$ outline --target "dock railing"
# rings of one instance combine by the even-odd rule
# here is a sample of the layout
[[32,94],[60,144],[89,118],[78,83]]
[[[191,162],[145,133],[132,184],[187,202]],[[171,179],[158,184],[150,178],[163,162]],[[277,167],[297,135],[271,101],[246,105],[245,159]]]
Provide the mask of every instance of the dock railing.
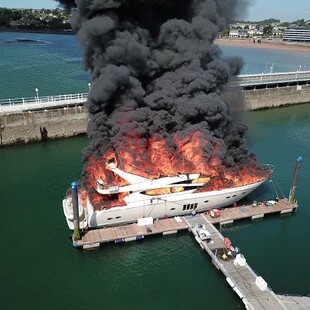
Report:
[[236,85],[244,86],[261,84],[268,83],[287,82],[287,83],[291,82],[302,81],[310,81],[310,71],[306,71],[296,70],[298,71],[290,72],[267,73],[256,74],[252,74],[240,75],[237,76],[235,81],[229,83],[231,86]]
[[27,110],[27,111],[41,109],[46,109],[60,107],[64,107],[68,105],[80,105],[86,102],[88,93],[79,93],[75,94],[70,94],[51,96],[46,96],[26,97],[10,99],[0,99],[0,113],[9,112],[19,112]]
[[[86,102],[88,93],[76,93],[74,94],[70,94],[47,96],[26,97],[10,99],[0,99],[0,113],[19,112],[63,107],[75,105],[81,105]],[[298,70],[294,72],[265,73],[259,74],[238,75],[235,80],[227,84],[232,87],[237,86],[245,86],[284,83],[288,83],[301,82],[310,83],[310,71],[304,71]]]

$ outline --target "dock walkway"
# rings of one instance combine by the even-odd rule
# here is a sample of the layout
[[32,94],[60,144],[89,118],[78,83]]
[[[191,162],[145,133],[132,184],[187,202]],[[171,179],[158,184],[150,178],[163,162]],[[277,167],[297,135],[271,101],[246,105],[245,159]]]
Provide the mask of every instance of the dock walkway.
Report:
[[[208,253],[212,260],[212,263],[223,273],[226,278],[226,280],[243,302],[247,309],[271,309],[275,310],[280,309],[287,309],[281,299],[267,286],[266,290],[261,290],[255,283],[258,277],[249,265],[245,262],[245,266],[240,266],[233,257],[228,256],[228,260],[223,260],[222,257],[224,245],[224,238],[221,234],[215,227],[202,213],[194,217],[188,216],[183,219],[188,223],[188,224],[197,241],[204,250]],[[200,239],[195,229],[197,224],[203,224],[211,235],[212,241],[208,242]],[[300,308],[292,308],[296,310]]]
[[279,298],[288,310],[293,310],[297,309],[302,310],[306,310],[310,309],[310,303],[309,301],[310,297],[306,296],[298,296],[282,295],[278,295]]
[[176,233],[180,230],[188,229],[188,225],[183,221],[181,217],[176,217],[174,218],[169,218],[162,220],[155,221],[153,224],[145,226],[139,226],[136,224],[132,224],[120,226],[116,226],[93,230],[88,231],[82,238],[82,239],[74,242],[74,246],[83,246],[83,248],[94,247],[98,246],[102,243],[113,242],[117,243],[138,240],[145,238],[143,237],[149,235],[161,234],[166,235]]
[[[188,229],[188,225],[183,221],[183,216],[179,216],[179,217],[156,220],[152,225],[140,226],[136,223],[126,225],[107,227],[88,231],[83,235],[81,240],[73,242],[73,245],[79,247],[98,247],[101,243],[113,242],[117,243],[138,240],[148,235],[177,233],[178,231]],[[282,199],[272,206],[259,205],[255,207],[251,205],[247,205],[231,208],[221,209],[221,215],[217,218],[213,218],[205,212],[206,218],[212,223],[221,225],[230,224],[237,220],[248,219],[258,219],[262,218],[267,214],[278,213],[282,214],[291,213],[298,207],[297,205],[288,203],[286,199]]]
[[[265,214],[276,213],[284,214],[292,212],[297,209],[298,205],[288,203],[285,198],[270,206],[260,204],[257,206],[249,205],[223,209],[219,218],[212,218],[206,213],[197,214],[157,220],[152,224],[143,226],[139,226],[135,223],[116,227],[109,227],[88,231],[83,235],[81,240],[72,242],[74,246],[86,249],[99,247],[103,243],[111,242],[120,243],[130,241],[141,240],[146,236],[160,234],[164,235],[176,233],[181,230],[190,230],[194,235],[201,248],[207,252],[216,268],[222,272],[225,277],[227,282],[243,302],[246,309],[253,309],[257,310],[264,309],[277,310],[279,309],[292,310],[310,309],[310,297],[283,295],[277,295],[273,291],[267,284],[262,277],[258,276],[248,264],[244,256],[240,256],[241,260],[236,260],[237,255],[233,256],[224,251],[224,237],[216,228],[213,224],[218,224],[222,225],[233,222],[238,219],[255,219],[264,217]],[[211,237],[211,241],[202,241],[198,235],[196,228],[198,224],[204,225]],[[224,260],[222,255],[225,253],[228,259]]]
[[41,96],[20,98],[6,99],[0,99],[0,114],[7,114],[14,113],[29,112],[39,110],[48,110],[58,108],[64,108],[66,107],[83,105],[87,101],[88,93],[78,93],[76,94],[71,94],[48,96]]
[[247,205],[231,208],[221,209],[221,216],[217,218],[212,218],[210,215],[206,214],[208,220],[213,224],[221,224],[219,225],[232,224],[236,220],[246,219],[247,218],[251,218],[252,220],[259,219],[263,218],[266,214],[278,213],[282,214],[290,213],[299,206],[295,204],[289,204],[286,199],[280,199],[276,204],[269,206],[265,204],[259,202],[257,206],[253,207],[253,205]]

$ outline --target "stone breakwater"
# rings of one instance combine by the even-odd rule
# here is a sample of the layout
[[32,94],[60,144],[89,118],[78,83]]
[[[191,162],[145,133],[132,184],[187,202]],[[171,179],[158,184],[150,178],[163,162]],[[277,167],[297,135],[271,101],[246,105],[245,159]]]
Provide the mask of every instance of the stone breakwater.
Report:
[[84,106],[77,106],[73,107],[69,107],[45,110],[40,110],[28,112],[19,112],[3,114],[0,113],[0,146],[23,144],[40,141],[65,138],[83,134],[85,134],[87,126],[88,116]]
[[[310,83],[305,85],[296,85],[288,86],[284,85],[276,86],[261,85],[260,87],[256,88],[248,89],[244,89],[241,93],[243,97],[245,104],[244,108],[249,111],[259,110],[273,108],[281,107],[291,105],[310,103]],[[224,95],[228,101],[237,102],[240,97],[240,93],[228,88]]]
[[[88,115],[84,106],[74,106],[54,109],[18,112],[10,113],[1,113],[0,107],[0,146],[4,146],[28,143],[70,137],[86,133],[88,119]],[[298,85],[279,87],[253,89],[249,90],[243,90],[242,93],[244,97],[246,110],[255,110],[279,107],[281,106],[306,103],[310,103],[310,84]],[[240,96],[240,92],[231,91],[227,90],[226,95],[229,101],[236,95],[235,102]]]
[[289,105],[306,103],[310,103],[310,84],[308,85],[301,85],[289,86],[270,88],[249,90],[243,92],[245,97],[246,109],[251,110],[255,110],[271,108]]

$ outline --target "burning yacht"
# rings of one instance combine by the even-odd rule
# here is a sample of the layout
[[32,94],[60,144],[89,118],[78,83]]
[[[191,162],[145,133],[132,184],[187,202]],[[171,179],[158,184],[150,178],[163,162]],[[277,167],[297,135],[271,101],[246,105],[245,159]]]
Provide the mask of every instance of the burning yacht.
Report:
[[[140,218],[150,217],[156,219],[199,212],[202,212],[215,207],[220,208],[233,204],[243,198],[254,190],[264,182],[270,175],[272,171],[271,167],[267,166],[261,169],[259,174],[255,176],[239,178],[233,180],[225,179],[226,185],[221,184],[222,188],[217,188],[216,180],[217,176],[207,176],[200,173],[185,173],[172,176],[163,176],[155,178],[150,178],[127,172],[119,168],[115,158],[111,158],[107,164],[105,174],[95,180],[92,188],[87,188],[80,186],[78,194],[79,228],[97,228],[110,225],[118,225],[127,223],[136,222]],[[67,223],[70,229],[74,229],[74,224],[73,205],[72,201],[73,197],[72,191],[70,190],[63,201],[63,208]],[[113,175],[114,179],[113,183],[108,183],[107,175]]]
[[72,27],[83,52],[83,66],[90,74],[91,84],[86,106],[89,114],[88,133],[90,143],[83,152],[83,164],[82,179],[77,191],[75,183],[63,201],[63,208],[69,227],[78,222],[81,228],[89,227],[93,228],[136,221],[144,217],[160,218],[203,211],[215,207],[219,208],[236,202],[251,192],[266,180],[272,172],[257,162],[254,154],[248,151],[245,140],[247,127],[241,123],[242,97],[236,90],[228,94],[227,83],[241,72],[243,61],[237,57],[224,57],[214,41],[219,31],[227,29],[230,21],[235,20],[244,8],[244,3],[238,0],[222,1],[155,0],[151,1],[138,0],[116,1],[92,0],[87,1],[59,0],[64,6],[73,8],[70,19]]

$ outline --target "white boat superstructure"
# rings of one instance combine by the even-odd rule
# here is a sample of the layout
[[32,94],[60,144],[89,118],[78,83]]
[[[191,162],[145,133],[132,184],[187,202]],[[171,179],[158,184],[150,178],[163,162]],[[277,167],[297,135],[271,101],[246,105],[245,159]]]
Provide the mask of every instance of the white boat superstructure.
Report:
[[[69,195],[67,198],[62,201],[63,209],[66,220],[70,229],[73,229],[73,218],[74,220],[73,209],[72,199]],[[84,229],[85,228],[88,226],[87,216],[85,208],[83,208],[81,204],[78,205],[80,224],[80,228]]]
[[[116,167],[115,163],[109,163],[108,168],[116,175],[117,175],[127,182],[125,186],[111,185],[106,184],[102,179],[98,179],[96,183],[96,192],[100,195],[114,195],[123,194],[122,200],[124,204],[111,207],[107,206],[97,211],[88,196],[82,208],[82,203],[81,195],[79,195],[79,208],[80,228],[97,228],[110,225],[116,225],[134,222],[141,218],[151,217],[155,219],[180,215],[189,214],[193,212],[202,212],[212,208],[221,208],[233,204],[246,196],[266,181],[267,177],[257,182],[242,186],[220,190],[204,191],[201,189],[205,186],[208,179],[197,173],[163,177],[155,179],[149,179],[126,172]],[[72,204],[69,194],[63,201],[63,208],[69,228],[73,230],[73,217]]]

